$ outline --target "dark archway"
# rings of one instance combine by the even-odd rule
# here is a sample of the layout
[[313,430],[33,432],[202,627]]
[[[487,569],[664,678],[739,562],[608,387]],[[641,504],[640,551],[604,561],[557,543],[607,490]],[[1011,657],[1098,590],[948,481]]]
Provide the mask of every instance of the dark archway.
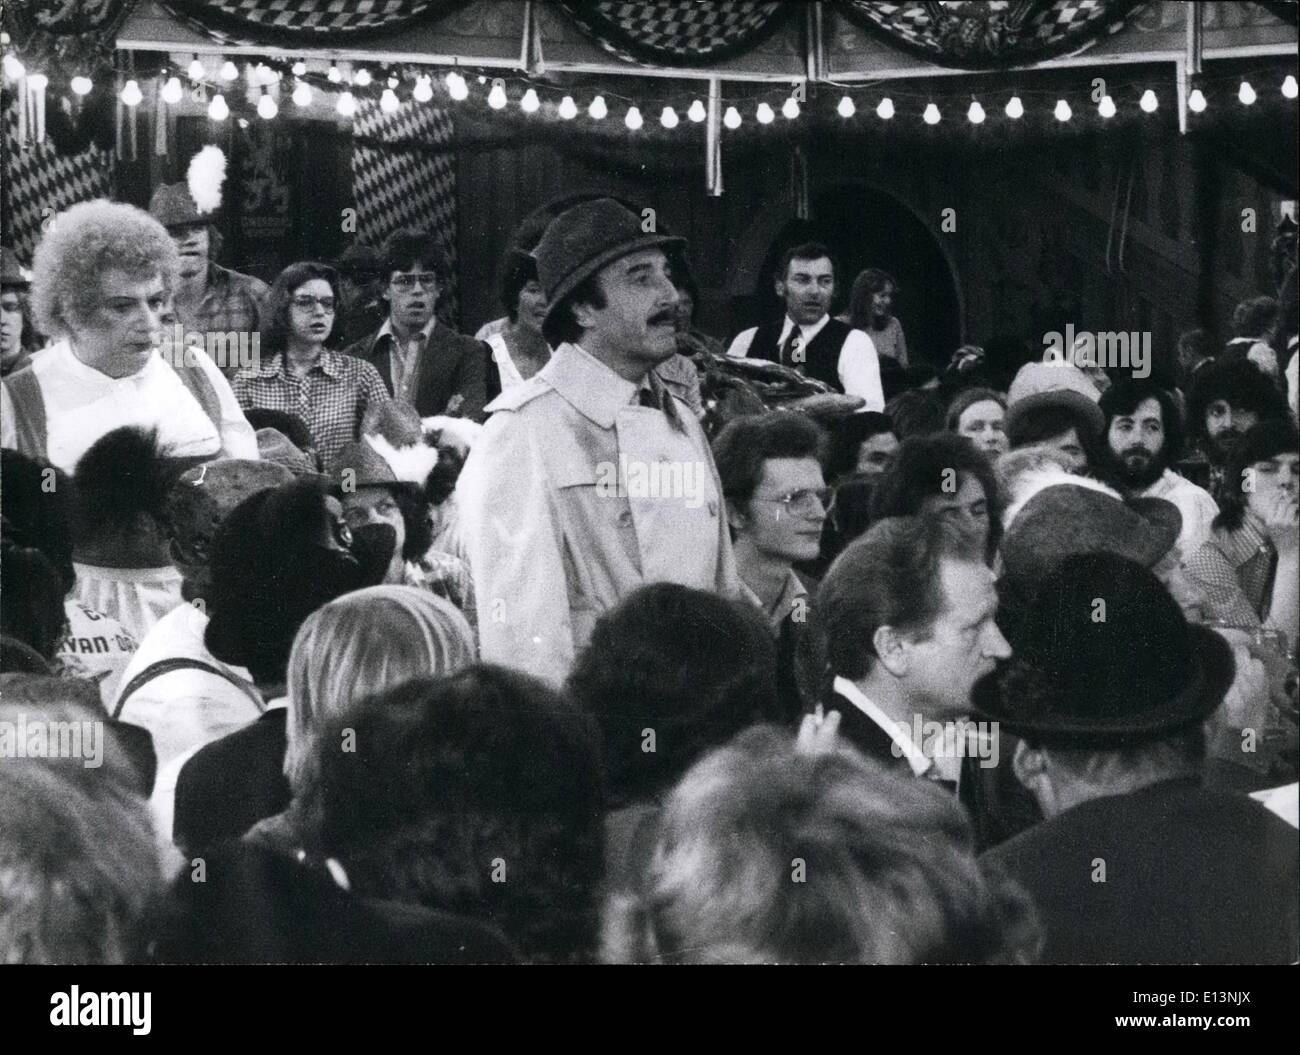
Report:
[[809,220],[792,219],[783,226],[772,243],[760,271],[756,296],[758,317],[765,319],[778,317],[782,309],[773,292],[773,275],[782,255],[790,247],[806,241],[821,241],[835,253],[839,271],[835,312],[846,311],[853,280],[864,268],[878,267],[896,276],[901,292],[895,309],[904,327],[911,361],[942,367],[961,342],[961,302],[956,276],[936,237],[901,199],[862,180],[832,183],[813,193]]

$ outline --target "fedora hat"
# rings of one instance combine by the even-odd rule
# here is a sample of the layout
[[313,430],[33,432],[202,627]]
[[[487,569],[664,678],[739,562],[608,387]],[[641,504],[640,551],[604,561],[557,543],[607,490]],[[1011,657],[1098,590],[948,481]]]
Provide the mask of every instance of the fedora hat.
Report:
[[644,232],[636,214],[610,197],[579,203],[561,214],[550,223],[533,253],[537,264],[538,278],[546,293],[548,304],[548,318],[583,281],[617,259],[637,251],[658,247],[681,246],[685,240],[675,236]]
[[1159,498],[1137,498],[1123,501],[1103,491],[1067,482],[1046,487],[1028,500],[1012,520],[999,549],[1006,577],[1024,583],[1034,583],[1050,573],[1065,559],[1074,555],[1105,552],[1120,555],[1145,567],[1152,567],[1174,546],[1182,527],[1182,515],[1174,504]]
[[1041,581],[1028,607],[1011,659],[978,681],[971,696],[977,714],[1034,743],[1080,748],[1130,746],[1193,726],[1210,716],[1222,701],[1236,673],[1230,646],[1211,629],[1188,623],[1176,601],[1148,568],[1112,552],[1071,555]]

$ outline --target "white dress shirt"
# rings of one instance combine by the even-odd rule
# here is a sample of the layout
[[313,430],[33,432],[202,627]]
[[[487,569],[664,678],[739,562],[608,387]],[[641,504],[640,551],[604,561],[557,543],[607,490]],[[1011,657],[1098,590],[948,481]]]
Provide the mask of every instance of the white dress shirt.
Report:
[[888,735],[906,759],[915,776],[932,776],[930,771],[935,764],[912,739],[910,730],[894,720],[862,693],[853,682],[842,676],[837,676],[833,683],[833,692],[847,700]]
[[[881,383],[878,354],[870,337],[863,330],[853,329],[847,336],[841,349],[837,367],[837,375],[846,394],[860,396],[865,402],[860,411],[883,411],[885,402]],[[731,357],[747,357],[758,328],[754,327],[743,331],[732,341],[727,353]],[[830,320],[830,315],[825,315],[813,325],[799,325],[804,348],[817,336]],[[778,340],[778,347],[782,347],[796,324],[786,315]]]
[[1219,512],[1219,508],[1208,491],[1166,468],[1160,477],[1150,486],[1140,493],[1140,497],[1158,498],[1170,502],[1177,507],[1182,517],[1182,527],[1176,543],[1181,558],[1186,559],[1196,552],[1210,537],[1212,522]]

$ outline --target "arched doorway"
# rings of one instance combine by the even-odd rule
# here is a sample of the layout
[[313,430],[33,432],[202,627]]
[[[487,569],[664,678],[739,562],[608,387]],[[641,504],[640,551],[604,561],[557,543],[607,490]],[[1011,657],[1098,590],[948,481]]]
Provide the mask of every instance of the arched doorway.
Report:
[[956,276],[936,237],[903,200],[861,180],[832,183],[813,193],[809,220],[792,219],[783,225],[770,246],[759,273],[756,295],[759,316],[764,319],[778,317],[782,309],[774,294],[772,277],[786,249],[806,241],[824,242],[835,254],[840,270],[834,313],[845,311],[854,278],[865,268],[878,267],[894,275],[901,289],[895,310],[903,325],[912,363],[928,363],[941,369],[962,340],[960,293]]

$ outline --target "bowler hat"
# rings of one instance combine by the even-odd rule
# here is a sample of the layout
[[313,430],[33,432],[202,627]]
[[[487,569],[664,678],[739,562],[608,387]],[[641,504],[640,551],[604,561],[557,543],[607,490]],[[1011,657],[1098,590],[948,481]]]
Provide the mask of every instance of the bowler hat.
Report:
[[1137,498],[1123,501],[1103,491],[1064,482],[1045,488],[1027,501],[1011,523],[999,549],[1006,576],[1022,583],[1034,583],[1053,571],[1065,558],[1080,554],[1106,552],[1121,555],[1145,567],[1153,566],[1174,546],[1182,527],[1182,515],[1174,504],[1158,498]]
[[547,228],[533,254],[537,262],[538,276],[548,299],[547,318],[586,279],[614,261],[634,252],[657,247],[679,246],[685,243],[683,238],[643,231],[640,219],[631,211],[611,198],[602,198],[576,205],[556,217]]
[[200,215],[185,181],[174,184],[163,184],[156,188],[150,200],[148,213],[166,228],[182,227],[210,223],[212,214]]
[[1220,705],[1236,673],[1230,646],[1212,630],[1187,622],[1179,606],[1155,575],[1137,563],[1111,552],[1072,555],[1042,580],[1031,602],[1012,658],[976,683],[971,697],[977,714],[1032,742],[1071,748],[1125,747],[1165,736],[1203,721]]

